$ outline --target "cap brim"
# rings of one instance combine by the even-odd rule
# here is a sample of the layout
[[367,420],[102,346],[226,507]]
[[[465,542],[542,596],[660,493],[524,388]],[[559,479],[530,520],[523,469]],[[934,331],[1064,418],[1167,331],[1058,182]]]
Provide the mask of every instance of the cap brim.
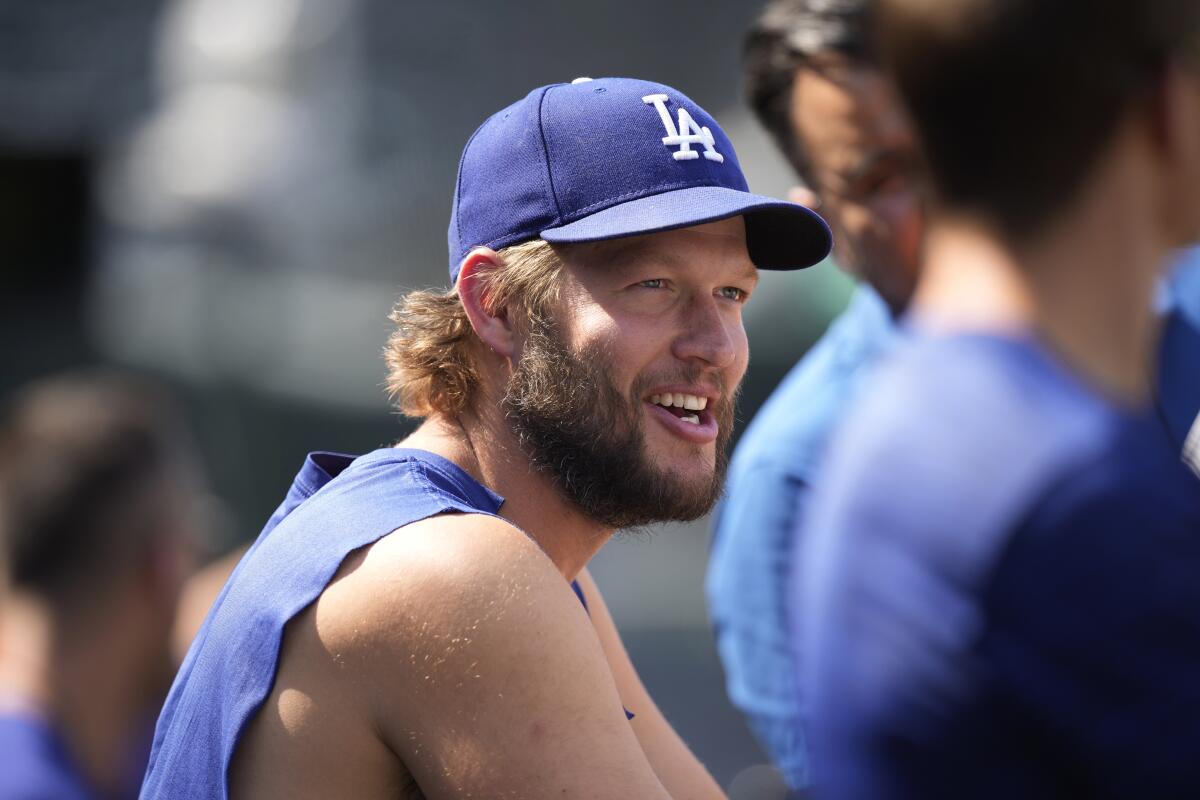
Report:
[[682,228],[742,215],[746,221],[747,248],[751,261],[761,269],[783,270],[798,269],[814,265],[827,257],[832,245],[832,236],[824,220],[811,210],[798,204],[723,187],[701,186],[674,190],[637,199],[604,209],[574,222],[541,231],[542,239],[552,243],[579,243],[605,240]]

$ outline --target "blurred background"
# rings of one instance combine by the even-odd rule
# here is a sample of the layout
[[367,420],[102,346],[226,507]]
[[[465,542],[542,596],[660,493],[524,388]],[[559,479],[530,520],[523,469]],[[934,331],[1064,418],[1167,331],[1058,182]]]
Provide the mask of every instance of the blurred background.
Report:
[[[0,3],[0,393],[65,367],[102,363],[134,369],[163,383],[184,408],[202,452],[216,514],[206,515],[208,559],[253,539],[310,449],[358,453],[389,444],[413,427],[390,409],[382,389],[387,310],[404,289],[446,284],[446,227],[459,152],[484,117],[542,84],[585,76],[629,75],[679,87],[716,116],[734,142],[753,190],[783,197],[794,177],[740,101],[740,37],[760,4],[617,0],[604,3],[338,0],[42,0]],[[767,797],[773,778],[739,716],[727,703],[701,591],[711,525],[706,521],[616,537],[592,566],[639,670],[667,716],[733,797]],[[739,417],[745,421],[847,301],[849,283],[828,263],[800,273],[766,273],[747,311],[752,357]]]

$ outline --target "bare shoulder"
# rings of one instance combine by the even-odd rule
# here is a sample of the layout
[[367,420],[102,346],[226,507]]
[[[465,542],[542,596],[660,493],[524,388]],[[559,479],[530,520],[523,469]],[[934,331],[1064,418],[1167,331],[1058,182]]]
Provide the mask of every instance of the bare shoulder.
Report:
[[522,532],[502,519],[482,514],[444,514],[409,524],[349,558],[322,597],[317,622],[330,636],[353,635],[347,646],[402,645],[413,652],[441,649],[456,650],[465,639],[505,631],[505,618],[518,613],[555,615],[576,610],[567,602],[571,590],[547,556]]
[[566,580],[533,541],[507,522],[490,516],[451,514],[432,518],[404,527],[348,559],[316,605],[315,623],[324,647],[350,669],[375,718],[371,721],[388,747],[399,756],[427,796],[556,797],[662,797],[666,795],[626,719],[617,687],[598,637]]

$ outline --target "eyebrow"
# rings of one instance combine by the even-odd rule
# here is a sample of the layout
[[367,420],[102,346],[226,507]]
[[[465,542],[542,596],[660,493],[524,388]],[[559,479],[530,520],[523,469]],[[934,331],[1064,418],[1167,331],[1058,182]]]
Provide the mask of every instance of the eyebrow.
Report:
[[611,240],[595,243],[600,246],[593,249],[589,261],[593,259],[600,260],[625,260],[649,249],[645,239],[638,237],[632,237],[621,239]]
[[742,273],[741,277],[745,280],[751,282],[752,286],[756,286],[760,278],[760,272],[757,266],[747,258],[747,269]]
[[[591,270],[599,269],[609,273],[615,269],[624,272],[634,268],[629,262],[651,249],[642,237],[631,237],[622,239],[608,240],[586,244],[582,261],[584,267]],[[679,265],[679,259],[669,252],[654,255],[656,259],[669,262],[673,265]]]

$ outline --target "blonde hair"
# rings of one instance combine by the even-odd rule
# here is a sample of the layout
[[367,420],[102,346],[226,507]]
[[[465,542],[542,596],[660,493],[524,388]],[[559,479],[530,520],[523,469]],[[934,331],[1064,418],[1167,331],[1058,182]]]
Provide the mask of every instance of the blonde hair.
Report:
[[[397,408],[407,416],[421,418],[436,412],[454,416],[473,404],[479,379],[473,350],[481,343],[471,326],[456,289],[443,290],[415,290],[400,298],[388,317],[397,325],[384,348],[384,356],[388,369],[387,390]],[[511,319],[517,320],[545,316],[558,299],[562,262],[552,247],[543,240],[535,240],[499,250],[500,265],[484,274],[483,302],[489,313],[508,306]]]

